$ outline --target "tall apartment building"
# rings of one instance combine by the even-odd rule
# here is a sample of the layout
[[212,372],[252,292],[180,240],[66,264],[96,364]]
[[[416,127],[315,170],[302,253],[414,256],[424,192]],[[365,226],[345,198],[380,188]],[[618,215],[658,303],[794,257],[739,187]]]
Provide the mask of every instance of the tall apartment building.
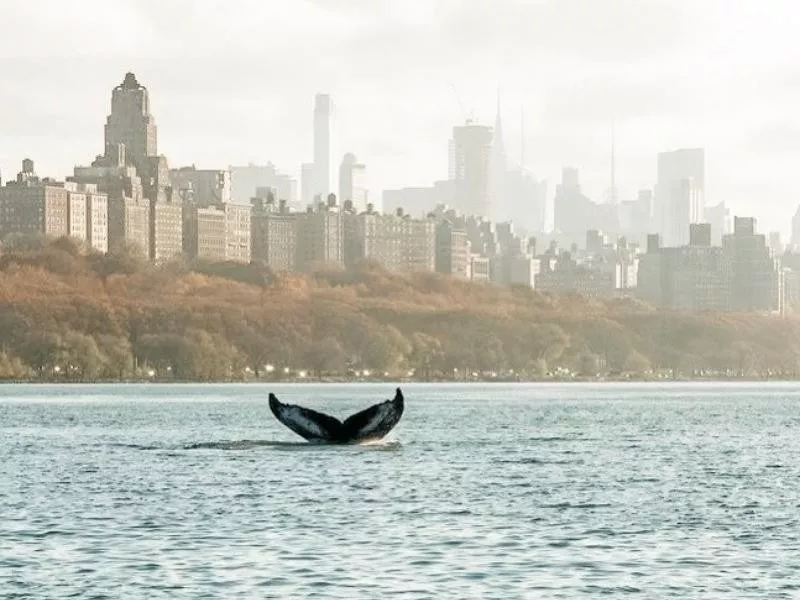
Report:
[[193,166],[169,170],[170,185],[179,198],[184,198],[190,190],[194,203],[201,208],[215,205],[226,205],[231,203],[231,174],[229,170],[206,169],[198,169]]
[[764,236],[755,233],[755,219],[735,217],[734,233],[723,237],[722,246],[712,246],[712,224],[694,224],[689,227],[689,244],[678,247],[660,247],[657,235],[650,236],[647,253],[640,258],[638,280],[640,297],[655,305],[673,309],[692,310],[782,312],[784,299],[784,271],[768,247]]
[[783,271],[780,266],[780,261],[776,259],[768,246],[764,235],[755,233],[755,218],[734,217],[734,233],[723,237],[723,248],[730,261],[731,275],[731,309],[736,310],[767,312],[781,312],[783,308]]
[[148,168],[148,158],[157,155],[157,131],[154,119],[150,112],[150,101],[147,89],[138,82],[134,74],[129,72],[125,76],[123,82],[112,90],[111,112],[107,119],[105,127],[105,157],[110,158],[116,154],[120,145],[125,147],[126,164],[135,166],[142,175]]
[[562,171],[562,181],[557,187],[554,202],[554,226],[562,241],[567,244],[581,243],[585,236],[586,231],[602,226],[600,222],[600,211],[598,205],[582,193],[579,178],[579,171],[571,167],[565,167]]
[[252,256],[253,260],[262,262],[275,271],[295,271],[297,267],[298,220],[302,214],[289,212],[285,201],[281,200],[276,205],[274,197],[265,198],[257,197],[252,200],[253,206],[251,218],[251,232]]
[[445,220],[436,225],[435,242],[436,246],[435,265],[436,272],[462,279],[470,279],[470,270],[471,252],[470,243],[465,230],[456,226],[450,221]]
[[251,207],[242,205],[229,204],[224,206],[226,221],[226,254],[227,260],[244,263],[249,263],[251,259]]
[[323,264],[344,266],[343,247],[343,223],[342,214],[337,205],[335,195],[330,194],[327,203],[320,203],[315,207],[298,216],[297,245],[297,256],[298,270],[307,271],[317,265]]
[[689,225],[693,223],[704,222],[705,162],[703,149],[681,149],[671,152],[663,152],[658,155],[658,180],[655,197],[656,215],[663,245],[669,247],[678,247],[688,244]]
[[16,181],[8,182],[5,187],[0,187],[0,237],[5,237],[10,234],[37,235],[48,237],[59,237],[69,235],[69,207],[68,192],[63,185],[45,179],[41,180],[35,175],[33,161],[26,159],[23,163],[23,169],[18,175]]
[[490,200],[490,156],[492,152],[492,128],[467,121],[466,125],[453,127],[453,136],[450,142],[450,179],[455,181],[455,208],[464,214],[488,217],[491,211]]
[[364,259],[374,260],[390,271],[407,273],[414,272],[431,272],[435,270],[436,245],[435,224],[432,220],[416,220],[406,216],[400,211],[393,215],[382,215],[368,209],[368,211],[360,214],[346,211],[343,215],[344,239],[344,264],[349,267]]
[[86,216],[87,222],[86,226],[87,240],[90,246],[95,250],[102,253],[108,252],[109,246],[108,233],[109,229],[108,210],[109,207],[107,195],[99,192],[96,185],[87,184],[83,185],[78,184],[78,190],[85,195],[86,205]]
[[730,209],[726,206],[725,202],[721,202],[714,206],[706,206],[704,210],[704,221],[710,224],[711,228],[711,241],[713,246],[721,246],[723,236],[733,233],[733,219]]
[[184,238],[189,245],[189,257],[218,262],[226,262],[226,237],[225,232],[226,220],[224,211],[216,207],[209,207],[205,208],[194,207],[190,219],[190,225],[184,233]]
[[68,203],[68,235],[77,240],[88,241],[88,227],[87,204],[87,199],[85,194],[78,190],[78,184],[67,182],[64,186],[67,191]]
[[570,256],[569,252],[565,252],[552,263],[546,263],[546,267],[536,276],[536,289],[542,292],[548,292],[554,294],[575,294],[589,298],[605,298],[615,296],[617,292],[617,288],[613,273],[579,264]]
[[216,262],[231,261],[245,263],[249,263],[251,258],[250,235],[250,207],[246,206],[230,204],[219,206],[201,207],[188,204],[184,206],[184,247],[189,257]]
[[331,170],[332,154],[331,140],[332,134],[332,122],[333,104],[331,98],[328,94],[317,94],[315,98],[314,113],[314,162],[313,175],[314,179],[313,196],[324,200],[332,191],[331,182],[332,174]]
[[183,212],[181,202],[174,200],[150,202],[150,217],[149,221],[150,227],[150,259],[156,263],[163,263],[180,257],[183,252]]
[[730,305],[730,270],[728,258],[720,247],[714,247],[707,243],[709,230],[707,226],[703,228],[692,228],[692,244],[679,247],[661,247],[659,234],[648,235],[647,253],[640,257],[639,264],[637,296],[655,306],[673,309],[700,311],[712,310],[716,311],[727,310]]
[[108,252],[108,204],[107,195],[98,192],[96,185],[86,184],[80,184],[68,181],[56,185],[65,189],[67,197],[67,235],[75,239],[86,243],[89,247],[101,252]]
[[85,243],[90,247],[101,252],[108,252],[108,200],[106,195],[98,192],[96,186],[66,182],[52,182],[44,181],[36,183],[29,181],[22,185],[18,185],[14,182],[4,188],[0,188],[0,232],[4,235],[12,233],[27,235],[35,234],[50,237],[68,236]]
[[366,210],[369,200],[366,179],[366,168],[364,164],[358,162],[354,154],[348,152],[344,157],[340,167],[339,186],[339,197],[338,199],[340,203],[351,202],[354,212],[360,212]]
[[142,253],[144,257],[149,257],[150,241],[150,205],[148,201],[143,199],[137,199],[125,196],[119,196],[109,199],[109,252],[120,252],[124,250],[133,250]]
[[[177,198],[172,195],[167,158],[157,155],[157,131],[154,119],[150,111],[150,100],[148,90],[138,82],[133,73],[127,73],[122,83],[112,90],[111,111],[106,120],[104,153],[95,160],[90,167],[75,167],[71,182],[95,186],[100,193],[107,195],[108,235],[105,245],[110,252],[117,252],[125,248],[136,248],[152,260],[162,262],[178,256],[182,250],[182,225]],[[95,202],[95,213],[99,210],[100,202]],[[95,231],[101,226],[95,222]]]
[[499,251],[497,255],[492,258],[491,266],[492,270],[491,277],[493,282],[504,285],[518,285],[532,288],[535,287],[535,279],[540,271],[540,262],[535,256],[535,240],[521,238],[514,232],[513,223],[498,223],[496,230],[497,244]]
[[[68,178],[68,182],[72,182],[96,189],[99,194],[106,196],[107,216],[107,234],[106,247],[109,252],[118,252],[125,248],[137,248],[144,256],[149,256],[150,246],[150,202],[145,199],[141,181],[134,166],[125,165],[124,149],[120,148],[120,155],[116,164],[111,164],[105,159],[97,160],[91,167],[74,167],[73,176]],[[97,200],[98,206],[95,210],[101,210],[102,200]],[[99,222],[95,222],[95,231],[101,226]]]
[[543,267],[536,277],[535,288],[540,291],[557,294],[575,294],[587,297],[611,297],[617,295],[618,289],[615,273],[609,270],[599,269],[577,264],[569,252],[563,252],[555,261],[545,261]]
[[492,260],[488,257],[475,253],[470,253],[468,275],[471,281],[486,283],[492,282]]
[[315,166],[313,163],[303,163],[301,166],[301,194],[300,203],[304,209],[310,206],[313,206],[315,202],[315,174],[314,176]]

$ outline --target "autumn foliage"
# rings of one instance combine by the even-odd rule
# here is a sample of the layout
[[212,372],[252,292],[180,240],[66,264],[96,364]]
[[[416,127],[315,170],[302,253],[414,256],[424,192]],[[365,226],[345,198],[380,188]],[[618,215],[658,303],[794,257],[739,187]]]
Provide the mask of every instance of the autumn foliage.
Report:
[[800,372],[800,321],[757,315],[665,313],[632,299],[600,301],[571,296],[550,297],[525,288],[499,287],[462,282],[434,274],[395,275],[367,262],[350,271],[322,267],[312,275],[273,273],[261,264],[172,264],[154,267],[132,254],[113,256],[90,253],[67,239],[46,244],[21,244],[0,255],[0,378],[22,380],[235,380],[252,378],[339,377],[409,377],[425,380],[479,378],[539,379],[597,377],[797,377]]

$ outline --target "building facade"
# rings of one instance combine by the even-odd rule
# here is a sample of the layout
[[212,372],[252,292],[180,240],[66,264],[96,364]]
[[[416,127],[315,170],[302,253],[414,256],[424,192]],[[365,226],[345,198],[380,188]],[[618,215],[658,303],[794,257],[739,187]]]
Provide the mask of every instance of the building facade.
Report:
[[389,271],[405,273],[418,272],[431,272],[435,270],[435,259],[436,247],[435,224],[432,220],[416,220],[406,216],[400,211],[393,215],[382,215],[370,210],[360,214],[345,212],[343,216],[344,238],[344,262],[346,267],[352,267],[361,260],[367,259],[376,261]]
[[108,252],[109,247],[108,242],[108,195],[99,192],[96,185],[83,185],[78,188],[83,190],[86,198],[87,240],[91,248],[99,252],[104,253]]
[[340,167],[339,182],[339,197],[338,199],[340,203],[351,202],[354,212],[360,212],[365,211],[369,202],[366,178],[366,168],[364,164],[358,162],[354,154],[348,152],[344,157]]
[[262,262],[275,271],[297,271],[298,218],[301,214],[289,212],[285,202],[280,200],[277,206],[273,198],[254,198],[253,203],[253,209],[251,217],[251,231],[252,257],[254,261]]
[[319,197],[324,200],[332,192],[331,181],[332,176],[331,169],[332,156],[331,139],[333,103],[329,94],[317,94],[315,98],[314,115],[314,163],[313,176],[314,180],[313,197]]
[[455,226],[451,221],[441,221],[436,228],[436,245],[435,268],[437,272],[460,279],[470,279],[470,270],[471,250],[470,243],[465,230]]
[[456,183],[454,208],[467,215],[474,215],[488,218],[491,213],[490,194],[490,160],[493,136],[491,127],[476,124],[469,121],[464,125],[453,128],[453,136],[450,143],[450,179]]
[[[200,207],[207,207],[217,205],[226,205],[231,203],[231,174],[229,170],[207,169],[198,169],[192,166],[169,170],[169,176],[170,184],[174,193],[181,199],[191,195],[193,202]],[[249,206],[249,197],[248,202],[242,203]]]
[[156,263],[164,263],[180,257],[183,253],[183,214],[181,202],[171,201],[156,201],[150,203],[150,259]]
[[[141,181],[134,166],[124,165],[124,156],[120,156],[119,164],[110,165],[106,159],[100,159],[91,167],[74,167],[73,176],[67,180],[82,186],[89,186],[105,197],[107,228],[107,238],[105,244],[108,252],[119,252],[126,248],[135,249],[147,257],[150,253],[150,211],[149,202],[145,199]],[[98,220],[94,223],[93,232],[97,232],[101,227],[102,217],[95,212],[95,216]],[[103,200],[93,200],[96,211],[102,211]]]
[[723,248],[730,262],[731,276],[731,308],[735,310],[779,313],[783,311],[783,269],[766,242],[765,236],[755,232],[756,223],[754,218],[734,217],[734,233],[723,237]]
[[251,259],[250,237],[251,233],[250,207],[232,204],[220,206],[200,207],[188,203],[183,206],[184,220],[184,248],[188,258],[216,262],[230,261],[244,263],[249,263]]
[[125,76],[123,82],[112,90],[111,112],[107,119],[105,127],[105,156],[110,157],[116,153],[121,145],[125,148],[126,163],[135,166],[143,173],[149,156],[157,156],[157,131],[154,119],[150,112],[150,101],[147,89],[138,82],[134,74],[129,72]]
[[17,185],[12,183],[0,188],[0,237],[5,237],[11,234],[36,235],[52,238],[69,235],[69,206],[67,190],[63,187],[45,183],[37,185]]
[[298,270],[307,272],[320,265],[327,265],[344,266],[343,246],[344,238],[342,213],[336,203],[336,196],[331,194],[326,203],[319,203],[305,212],[298,215],[297,228],[297,262]]
[[663,245],[667,247],[679,247],[688,244],[689,224],[705,221],[704,209],[705,199],[705,158],[703,149],[681,149],[670,152],[663,152],[658,155],[656,197],[656,212]]

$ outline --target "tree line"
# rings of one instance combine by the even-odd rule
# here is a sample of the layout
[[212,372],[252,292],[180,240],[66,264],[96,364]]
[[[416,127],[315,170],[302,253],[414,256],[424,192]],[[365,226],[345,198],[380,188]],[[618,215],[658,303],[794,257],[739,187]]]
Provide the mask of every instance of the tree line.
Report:
[[366,261],[351,271],[322,266],[309,275],[273,272],[259,264],[179,262],[154,267],[132,252],[104,255],[87,250],[68,238],[48,243],[30,241],[5,248],[0,256],[0,378],[6,380],[57,381],[115,381],[145,379],[184,381],[218,381],[277,378],[377,377],[437,380],[492,378],[523,380],[611,377],[642,379],[715,377],[796,378],[800,375],[800,320],[750,314],[716,313],[692,314],[659,310],[631,298],[604,300],[542,294],[528,288],[492,286],[461,281],[430,273],[398,276]]

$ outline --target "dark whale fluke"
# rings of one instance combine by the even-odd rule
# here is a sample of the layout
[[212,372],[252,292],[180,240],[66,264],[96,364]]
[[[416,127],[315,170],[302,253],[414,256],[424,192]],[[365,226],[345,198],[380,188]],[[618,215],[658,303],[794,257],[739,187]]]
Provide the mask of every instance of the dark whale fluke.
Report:
[[404,411],[404,396],[398,387],[394,399],[374,405],[347,418],[344,422],[325,414],[299,406],[281,403],[273,393],[269,394],[270,409],[277,419],[291,430],[307,440],[313,442],[336,443],[358,443],[379,440],[389,433],[399,421]]

